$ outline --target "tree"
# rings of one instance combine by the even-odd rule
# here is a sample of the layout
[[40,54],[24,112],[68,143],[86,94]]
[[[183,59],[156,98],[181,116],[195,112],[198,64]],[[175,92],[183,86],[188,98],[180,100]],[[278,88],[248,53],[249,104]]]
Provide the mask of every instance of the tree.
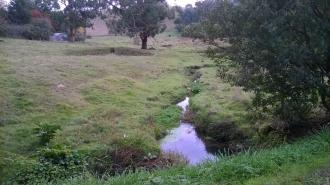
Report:
[[325,0],[282,0],[278,1],[268,0],[252,0],[233,3],[229,1],[216,1],[208,0],[204,3],[213,3],[204,14],[203,20],[210,27],[205,27],[209,38],[214,39],[228,37],[232,45],[233,54],[230,59],[224,59],[221,53],[211,52],[213,58],[219,64],[219,75],[236,85],[241,86],[246,90],[254,92],[253,103],[257,109],[263,112],[268,111],[291,124],[303,121],[315,107],[321,105],[330,113],[330,21],[329,2]]
[[44,13],[48,13],[46,14],[52,13],[50,12],[54,10],[58,10],[60,9],[60,5],[58,1],[59,0],[35,0],[34,2],[39,11],[43,12]]
[[196,8],[195,9],[192,5],[188,4],[189,5],[186,5],[184,9],[178,7],[177,9],[179,14],[179,17],[175,19],[176,29],[180,32],[182,32],[186,26],[190,25],[190,24],[199,22],[199,20],[200,18]]
[[163,24],[163,20],[167,17],[168,7],[165,0],[115,0],[112,6],[111,12],[118,17],[115,19],[117,27],[129,36],[132,37],[138,34],[142,42],[141,49],[147,49],[147,45],[148,37],[153,37],[159,33],[163,32],[166,28],[166,24]]
[[97,0],[67,0],[63,2],[65,6],[64,10],[63,10],[65,18],[66,23],[69,28],[69,39],[72,43],[73,42],[75,41],[76,33],[77,28],[82,27],[84,28],[92,26],[91,19],[96,18],[98,14],[99,16],[101,6],[102,4]]
[[0,36],[5,36],[6,34],[6,23],[7,13],[6,8],[5,10],[6,5],[4,0],[0,0]]
[[29,0],[12,0],[9,5],[8,8],[8,17],[10,21],[10,22],[18,24],[25,24],[29,23],[31,18],[32,2]]

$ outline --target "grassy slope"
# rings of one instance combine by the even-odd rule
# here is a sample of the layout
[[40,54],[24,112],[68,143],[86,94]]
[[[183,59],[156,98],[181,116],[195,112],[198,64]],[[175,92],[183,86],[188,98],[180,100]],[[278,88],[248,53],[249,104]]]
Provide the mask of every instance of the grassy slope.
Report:
[[319,134],[302,140],[293,144],[284,145],[273,149],[247,153],[236,156],[219,158],[218,162],[203,165],[195,167],[175,167],[167,170],[157,171],[150,173],[142,172],[111,178],[106,181],[97,180],[92,178],[78,179],[73,179],[69,181],[60,183],[69,185],[78,184],[105,185],[146,184],[166,184],[170,185],[179,184],[196,184],[200,185],[227,184],[263,184],[281,184],[285,185],[298,184],[325,184],[329,183],[329,176],[319,174],[314,172],[320,168],[324,170],[330,167],[330,131],[324,131]]
[[[148,151],[159,151],[157,138],[158,132],[172,127],[177,124],[178,112],[172,105],[186,92],[185,85],[190,83],[184,72],[184,66],[203,65],[210,62],[196,52],[196,44],[186,40],[177,40],[177,38],[167,38],[163,36],[151,42],[157,50],[153,51],[156,55],[135,57],[110,55],[90,56],[71,56],[66,54],[68,50],[78,51],[88,49],[122,46],[137,47],[132,45],[129,39],[121,37],[114,37],[96,38],[83,43],[55,43],[7,39],[0,46],[0,146],[2,151],[28,156],[33,154],[40,147],[37,143],[37,137],[32,133],[36,123],[45,122],[61,125],[62,129],[58,132],[51,144],[61,144],[68,145],[75,149],[87,151],[103,148],[109,148],[120,145],[133,145]],[[327,155],[329,145],[320,147],[320,141],[314,138],[297,144],[255,154],[223,159],[218,163],[206,165],[194,168],[178,167],[164,171],[160,171],[150,174],[144,172],[121,177],[117,177],[107,182],[98,181],[91,178],[89,182],[79,180],[68,183],[84,184],[134,184],[138,183],[171,184],[217,184],[224,179],[232,183],[237,179],[236,183],[265,184],[270,179],[275,183],[282,182],[292,182],[329,163],[330,159]],[[239,89],[220,83],[215,77],[215,68],[201,68],[202,92],[191,99],[193,105],[212,113],[212,120],[235,119],[242,127],[249,127],[245,118],[244,106],[248,103],[248,96]],[[60,83],[64,84],[65,88],[61,91],[56,91],[55,86]],[[161,48],[160,44],[172,44],[173,48]],[[283,165],[274,164],[275,159],[284,161]],[[270,169],[265,171],[258,171],[260,167]]]
[[[127,47],[140,47],[132,45],[132,41],[125,37],[105,37],[95,38],[84,43],[57,43],[9,39],[4,39],[0,46],[0,80],[0,135],[1,139],[0,144],[1,150],[27,156],[33,154],[39,147],[33,128],[39,123],[43,122],[60,125],[62,129],[57,132],[55,138],[51,141],[52,145],[60,144],[69,146],[75,149],[87,151],[124,145],[133,145],[149,152],[159,150],[158,139],[161,132],[178,124],[179,110],[173,106],[187,92],[185,87],[189,82],[189,78],[185,75],[184,67],[194,65],[201,65],[212,63],[195,51],[201,48],[199,44],[187,39],[179,39],[175,37],[169,37],[165,34],[154,40],[150,38],[150,44],[158,50],[153,50],[154,56],[136,56],[98,55],[78,56],[68,55],[68,51],[74,51],[93,50],[98,48],[122,46]],[[215,112],[219,108],[228,109],[221,104],[230,104],[236,95],[227,86],[228,91],[221,93],[223,84],[215,80],[215,68],[202,68],[203,80],[208,82],[207,88],[203,89],[201,96],[197,96],[192,99],[200,102],[200,106],[204,107],[212,102]],[[227,111],[234,117],[238,115],[234,112],[241,112],[241,108],[237,106]],[[55,90],[58,84],[66,85],[64,90]],[[160,47],[164,44],[172,44],[170,48]]]

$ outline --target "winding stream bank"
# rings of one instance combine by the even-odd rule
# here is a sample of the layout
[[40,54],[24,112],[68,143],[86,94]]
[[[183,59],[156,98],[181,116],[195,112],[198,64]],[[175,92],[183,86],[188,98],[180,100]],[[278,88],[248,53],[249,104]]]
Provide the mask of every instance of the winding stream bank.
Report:
[[[176,153],[182,156],[188,161],[189,165],[194,165],[199,164],[208,160],[214,160],[215,156],[207,151],[205,144],[202,139],[198,136],[194,126],[190,123],[187,123],[181,120],[179,127],[172,130],[170,132],[165,138],[161,140],[161,151],[165,153]],[[187,97],[176,105],[181,108],[183,115],[187,111],[189,104],[189,97]]]

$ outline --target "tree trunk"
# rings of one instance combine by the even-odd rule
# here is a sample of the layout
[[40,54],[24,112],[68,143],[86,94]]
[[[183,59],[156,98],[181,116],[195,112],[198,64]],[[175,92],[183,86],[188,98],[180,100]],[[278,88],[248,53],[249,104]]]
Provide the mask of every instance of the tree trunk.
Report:
[[74,28],[70,28],[69,32],[69,36],[68,40],[71,42],[75,42],[75,29]]
[[143,32],[139,34],[141,35],[140,36],[142,43],[141,49],[147,49],[147,46],[148,34],[147,34]]
[[143,38],[141,38],[142,44],[141,49],[147,49],[147,37]]

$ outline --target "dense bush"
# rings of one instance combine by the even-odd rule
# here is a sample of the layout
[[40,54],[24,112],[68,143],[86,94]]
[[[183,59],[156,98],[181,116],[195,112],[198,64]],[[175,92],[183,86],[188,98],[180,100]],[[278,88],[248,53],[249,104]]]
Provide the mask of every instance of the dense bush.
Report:
[[33,4],[32,1],[28,0],[12,0],[9,5],[8,8],[8,17],[11,23],[16,24],[26,24],[30,22],[31,18],[31,12]]
[[86,159],[82,155],[75,151],[66,148],[60,147],[50,149],[50,148],[43,149],[38,152],[36,160],[32,159],[18,158],[11,156],[15,160],[10,160],[9,169],[7,170],[12,172],[7,175],[7,177],[3,177],[4,184],[39,184],[43,182],[49,182],[66,179],[70,177],[76,177],[82,175],[85,169],[87,164]]
[[53,28],[54,32],[66,32],[67,30],[68,29],[66,24],[65,23],[65,16],[63,12],[61,11],[54,11],[52,12],[51,12],[49,16],[50,16],[51,21]]
[[0,31],[3,30],[3,36],[5,36],[15,38],[23,38],[31,40],[49,40],[49,38],[52,33],[52,29],[51,25],[47,19],[39,18],[37,19],[33,19],[33,21],[29,24],[22,25],[12,24],[5,24],[1,27],[0,25]]
[[52,29],[51,24],[46,20],[48,19],[35,19],[30,23],[32,24],[27,25],[26,30],[24,31],[22,36],[27,39],[32,40],[48,40],[52,33]]
[[[259,112],[266,112],[287,122],[292,125],[306,121],[312,111],[320,105],[329,112],[330,108],[330,86],[329,45],[330,41],[329,4],[326,0],[308,1],[299,0],[281,1],[268,0],[264,1],[241,1],[235,4],[228,1],[213,1],[209,0],[199,4],[199,8],[202,13],[202,25],[207,34],[205,38],[214,40],[228,37],[231,44],[232,53],[231,60],[223,60],[223,54],[216,51],[210,55],[218,64],[220,75],[223,79],[254,93],[253,101],[254,109]],[[232,67],[227,68],[228,64]]]
[[5,24],[3,27],[4,32],[4,36],[15,38],[23,38],[23,34],[27,29],[28,26],[26,25],[17,25]]
[[177,8],[177,11],[179,15],[178,18],[176,18],[174,22],[176,26],[177,31],[182,32],[183,32],[185,27],[193,23],[197,23],[199,21],[200,17],[196,8],[195,8],[191,5],[185,5],[187,6],[183,9],[181,8]]
[[34,132],[39,139],[40,139],[39,141],[41,145],[47,145],[54,136],[56,132],[56,131],[60,129],[60,126],[56,125],[54,125],[46,123],[39,123],[35,129],[34,127]]

